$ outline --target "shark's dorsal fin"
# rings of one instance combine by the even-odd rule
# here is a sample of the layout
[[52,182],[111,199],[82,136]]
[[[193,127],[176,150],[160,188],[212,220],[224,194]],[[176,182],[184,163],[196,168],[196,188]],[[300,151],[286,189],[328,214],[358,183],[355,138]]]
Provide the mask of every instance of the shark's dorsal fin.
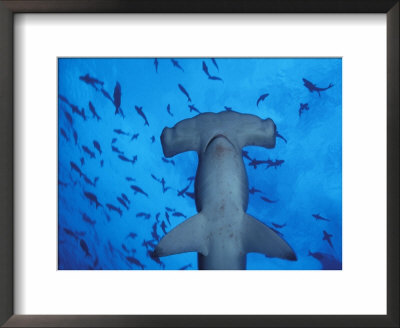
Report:
[[296,255],[290,246],[270,228],[250,215],[244,214],[242,238],[244,251],[247,253],[253,252],[265,254],[269,257],[276,257],[293,261],[297,260]]
[[205,229],[206,222],[204,216],[200,213],[199,213],[180,224],[163,237],[157,246],[155,250],[157,256],[166,256],[188,252],[197,252],[207,256],[208,254],[208,250]]

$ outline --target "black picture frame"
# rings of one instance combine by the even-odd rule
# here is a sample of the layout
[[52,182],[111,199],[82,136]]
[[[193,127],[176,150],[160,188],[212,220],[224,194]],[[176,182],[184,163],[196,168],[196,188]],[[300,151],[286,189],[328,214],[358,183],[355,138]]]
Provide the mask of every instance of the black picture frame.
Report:
[[[95,0],[91,1],[55,0],[22,1],[16,0],[0,0],[0,169],[0,324],[6,327],[188,327],[334,327],[399,327],[399,158],[399,7],[399,0],[216,0],[189,1],[181,0]],[[19,13],[128,13],[136,13],[385,13],[387,18],[387,315],[309,315],[227,316],[221,315],[205,316],[197,315],[139,316],[39,315],[14,315],[13,281],[13,246],[14,190],[13,179],[14,173],[13,148],[13,28],[14,14]]]

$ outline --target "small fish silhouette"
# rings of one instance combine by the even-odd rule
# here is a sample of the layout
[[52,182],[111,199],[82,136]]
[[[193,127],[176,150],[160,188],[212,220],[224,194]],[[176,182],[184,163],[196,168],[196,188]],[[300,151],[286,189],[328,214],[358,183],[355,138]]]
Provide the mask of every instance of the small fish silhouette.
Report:
[[268,93],[264,94],[263,94],[258,98],[257,103],[257,108],[258,106],[260,102],[260,101],[264,101],[267,96],[268,98],[269,94]]

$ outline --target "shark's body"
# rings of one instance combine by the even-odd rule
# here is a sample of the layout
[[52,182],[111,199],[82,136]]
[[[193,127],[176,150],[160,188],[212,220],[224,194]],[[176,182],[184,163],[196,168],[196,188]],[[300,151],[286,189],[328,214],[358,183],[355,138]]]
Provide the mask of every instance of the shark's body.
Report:
[[161,140],[165,157],[171,157],[182,152],[192,150],[198,152],[199,162],[195,183],[195,197],[196,207],[199,213],[179,225],[165,236],[157,246],[155,251],[158,257],[187,252],[198,252],[198,261],[199,269],[246,269],[246,254],[250,252],[256,252],[265,254],[271,257],[278,257],[290,260],[296,260],[296,256],[290,246],[274,232],[264,224],[247,214],[248,198],[249,190],[247,176],[242,157],[242,147],[249,145],[253,145],[271,148],[275,147],[276,129],[274,122],[270,119],[263,120],[256,116],[229,111],[215,113],[205,113],[192,118],[181,121],[172,128],[165,128],[161,136]]

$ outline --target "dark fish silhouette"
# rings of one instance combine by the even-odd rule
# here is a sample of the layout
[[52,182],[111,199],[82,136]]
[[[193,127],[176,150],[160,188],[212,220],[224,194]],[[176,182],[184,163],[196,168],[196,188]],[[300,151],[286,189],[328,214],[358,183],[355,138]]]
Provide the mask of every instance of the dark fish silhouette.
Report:
[[184,198],[184,196],[188,189],[190,188],[191,184],[190,182],[184,189],[180,190],[178,190],[177,196],[180,196]]
[[70,105],[70,103],[67,98],[59,94],[58,96],[60,100],[61,100],[67,104]]
[[170,110],[170,104],[168,104],[167,107],[167,111],[172,117],[173,115]]
[[170,212],[174,212],[176,210],[168,207],[165,207],[166,210]]
[[67,187],[68,185],[68,184],[60,180],[58,180],[58,185],[63,187]]
[[264,101],[267,96],[269,96],[269,95],[267,92],[266,94],[263,94],[258,98],[257,103],[257,108],[259,105],[260,101]]
[[130,232],[127,236],[126,238],[130,238],[135,239],[138,235],[136,233]]
[[126,259],[129,263],[134,264],[139,267],[140,267],[143,271],[145,267],[146,266],[142,264],[139,260],[132,256],[127,256]]
[[95,177],[94,181],[93,182],[84,174],[83,173],[84,180],[86,183],[95,187],[96,187],[96,184],[99,178],[100,177]]
[[308,111],[309,110],[309,106],[308,103],[302,104],[304,103],[300,103],[299,114],[300,117],[302,113],[302,112],[306,110]]
[[249,193],[254,194],[257,192],[261,192],[261,190],[255,189],[253,186],[250,190],[249,188]]
[[142,110],[142,107],[139,107],[135,105],[135,109],[140,116],[144,119],[145,123],[145,125],[149,126],[148,120],[147,119],[145,115]]
[[96,91],[98,90],[98,85],[103,86],[104,84],[105,83],[101,81],[96,78],[92,77],[91,78],[89,74],[85,74],[87,75],[81,76],[79,78],[80,80],[93,87],[97,90]]
[[171,61],[174,67],[175,67],[183,71],[184,72],[183,68],[181,67],[177,60],[173,59],[171,59]]
[[275,134],[276,137],[281,138],[286,144],[287,142],[287,141],[283,136],[278,133],[278,131],[276,131]]
[[166,225],[164,221],[165,220],[163,220],[160,226],[161,226],[161,230],[162,229],[164,234],[166,235],[167,233],[166,229]]
[[87,153],[90,157],[91,158],[95,158],[95,153],[90,150],[87,146],[82,146],[83,151]]
[[286,226],[286,223],[281,225],[282,224],[273,223],[272,221],[272,224],[274,227],[280,229],[278,228],[282,228]]
[[103,167],[104,163],[104,160],[101,160],[100,162],[100,166]]
[[155,217],[157,224],[159,221],[160,212],[158,212]]
[[69,139],[64,129],[62,128],[60,128],[60,132],[62,136],[66,139],[67,143],[69,140]]
[[114,250],[115,250],[113,246],[109,240],[107,242],[109,250],[110,250],[111,254],[114,254]]
[[93,201],[94,202],[96,206],[96,210],[98,207],[99,206],[103,207],[102,205],[102,203],[101,205],[97,199],[97,196],[90,192],[88,192],[84,191],[84,194],[87,199],[89,199],[91,205]]
[[178,217],[182,217],[187,218],[187,216],[180,212],[176,212],[172,213],[173,216]]
[[123,193],[121,195],[124,200],[129,204],[130,204],[130,202],[127,196]]
[[72,108],[72,113],[76,114],[80,116],[86,121],[86,118],[85,113],[83,107],[80,111],[79,108],[75,105],[70,104],[71,110]]
[[122,243],[121,246],[124,251],[128,253],[130,253],[125,244]]
[[323,217],[318,214],[312,214],[312,215],[316,220],[331,221],[328,219]]
[[178,84],[178,86],[182,93],[187,97],[189,102],[191,102],[191,99],[188,93],[185,89],[181,84]]
[[125,132],[120,129],[114,129],[113,131],[118,134],[123,135],[129,136],[129,133]]
[[268,160],[262,160],[252,159],[251,162],[248,163],[249,166],[253,166],[254,168],[255,169],[256,169],[258,165],[264,164],[268,164],[269,163]]
[[[154,249],[156,246],[152,241],[148,241],[144,240],[142,244],[142,246],[146,247],[147,250],[149,247]],[[153,232],[154,230],[154,225],[153,227]]]
[[83,213],[82,216],[83,221],[93,226],[96,224],[96,221],[91,219],[86,213]]
[[139,187],[135,185],[131,185],[130,187],[133,191],[134,189],[134,194],[139,193],[141,193],[147,197],[148,197],[148,194],[145,192]]
[[168,212],[165,212],[165,217],[169,225],[171,225],[169,218],[169,216]]
[[152,143],[156,142],[155,141],[155,137],[153,135],[151,138]]
[[131,177],[126,177],[126,180],[129,181],[135,181],[137,180]]
[[209,78],[210,76],[207,65],[206,65],[204,61],[202,63],[202,68],[205,73]]
[[220,78],[216,76],[210,76],[209,79],[214,80],[218,80],[223,82],[222,78]]
[[131,140],[131,141],[138,138],[139,134],[140,133],[135,133],[137,134],[133,134]]
[[113,97],[113,101],[116,111],[115,109],[115,114],[118,114],[119,112],[120,107],[121,103],[121,87],[119,83],[120,82],[116,82],[116,84],[114,90]]
[[163,189],[163,193],[164,193],[169,189],[171,189],[171,187],[166,187],[165,184],[166,183],[164,178],[163,177],[160,179],[159,179],[155,176],[152,174],[151,173],[152,178],[161,184]]
[[269,203],[275,203],[278,201],[273,201],[263,196],[259,197],[266,202]]
[[98,141],[94,140],[93,143],[94,147],[97,149],[101,156],[102,153],[100,145]]
[[64,232],[68,235],[72,237],[76,240],[78,239],[78,236],[71,230],[67,228],[63,228]]
[[200,114],[200,111],[193,105],[188,105],[188,106],[190,110],[190,112],[194,111]]
[[308,255],[311,256],[320,262],[322,266],[322,270],[341,270],[342,268],[342,263],[332,256],[332,255],[324,253],[318,252],[312,253],[314,252],[309,251]]
[[214,76],[211,76],[209,73],[208,68],[205,62],[203,60],[202,65],[203,70],[208,77],[208,79],[214,80],[218,80],[222,81],[222,79],[218,77]]
[[280,166],[284,163],[284,160],[280,160],[276,159],[275,162],[270,160],[268,160],[268,161],[267,165],[268,164],[266,168],[267,170],[270,167],[275,167],[275,169]]
[[117,207],[112,204],[107,203],[106,206],[108,209],[108,210],[117,212],[121,217],[122,215],[122,210],[118,207]]
[[157,241],[160,241],[160,237],[157,232],[157,223],[154,223],[152,227],[152,230],[151,234],[153,238]]
[[319,96],[321,91],[324,91],[332,87],[333,87],[333,84],[331,82],[328,87],[324,88],[317,87],[317,86],[304,78],[303,79],[304,85],[310,92],[314,92],[314,91],[318,92]]
[[120,204],[124,206],[128,211],[129,209],[127,205],[123,199],[121,197],[117,197],[118,202],[120,202]]
[[224,106],[224,109],[227,111],[232,111],[232,107]]
[[94,106],[93,105],[89,100],[89,108],[93,116],[93,118],[96,118],[97,120],[101,120],[101,118],[97,113]]
[[137,161],[137,155],[133,156],[132,160],[131,160],[127,158],[123,155],[118,155],[119,158],[124,161],[129,162],[133,164]]
[[219,68],[215,59],[216,58],[211,58],[211,60],[214,65],[217,69],[219,72]]
[[333,237],[333,235],[328,233],[324,230],[323,229],[323,233],[324,235],[323,240],[326,240],[329,244],[331,247],[332,249],[333,247],[333,243],[332,245],[331,237]]
[[190,267],[192,267],[192,264],[188,264],[184,266],[179,269],[180,270],[185,270],[189,268]]
[[117,138],[113,138],[111,142],[111,144],[114,144],[118,139]]
[[101,90],[102,94],[114,104],[114,102],[110,95],[106,90],[102,88]]
[[79,172],[80,178],[83,174],[80,169],[74,162],[70,161],[70,165],[71,169],[72,170],[76,171],[78,174]]
[[77,145],[78,137],[76,130],[74,129],[73,131],[73,135],[75,143],[75,145]]
[[175,162],[173,160],[169,160],[164,157],[161,158],[163,162],[167,163],[171,163],[171,164],[175,165]]
[[194,193],[190,192],[185,192],[185,194],[189,197],[193,199],[195,199],[195,197]]
[[123,152],[116,147],[114,146],[112,146],[112,151],[117,153],[121,155],[125,154],[123,153],[125,152]]
[[93,264],[94,267],[97,267],[99,263],[99,260],[97,255]]
[[136,214],[136,217],[143,217],[147,220],[150,219],[151,215],[151,214],[143,212],[140,212]]
[[154,60],[154,64],[156,73],[158,73],[158,61],[156,57]]
[[65,116],[68,121],[72,127],[73,124],[73,120],[72,117],[68,112],[64,111]]
[[82,249],[85,253],[85,256],[88,257],[88,256],[91,257],[91,255],[89,251],[88,247],[86,243],[83,239],[80,239],[80,245]]
[[85,163],[84,157],[81,157],[80,160],[81,165],[82,167]]

